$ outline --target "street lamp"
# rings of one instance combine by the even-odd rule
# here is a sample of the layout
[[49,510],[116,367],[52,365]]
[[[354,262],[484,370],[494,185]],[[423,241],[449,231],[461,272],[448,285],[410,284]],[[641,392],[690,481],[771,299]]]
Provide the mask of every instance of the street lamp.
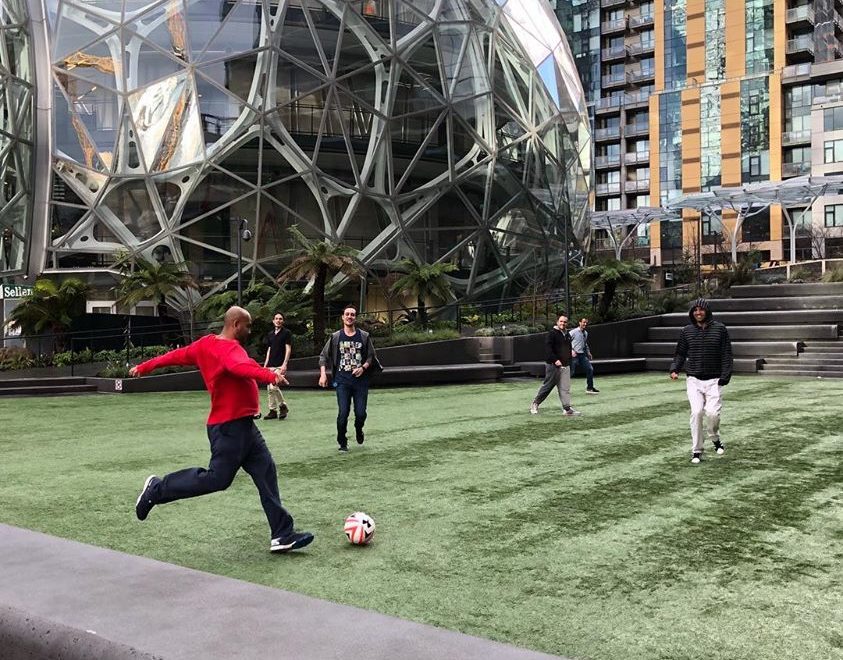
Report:
[[237,305],[242,307],[242,243],[250,241],[252,237],[252,233],[248,228],[248,219],[242,218],[233,218],[238,222],[237,235]]

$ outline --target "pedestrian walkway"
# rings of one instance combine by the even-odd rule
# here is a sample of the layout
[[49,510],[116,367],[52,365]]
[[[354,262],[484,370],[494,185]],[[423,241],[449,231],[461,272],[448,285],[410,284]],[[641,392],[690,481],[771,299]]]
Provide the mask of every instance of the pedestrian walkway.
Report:
[[[536,660],[554,657],[471,636],[281,590],[274,589],[0,524],[0,641],[6,658],[62,657],[71,660],[84,658],[190,660],[226,660],[263,658],[309,660],[356,658],[392,660],[452,659],[459,660]],[[38,644],[45,640],[40,648],[51,648],[51,655],[38,655]]]

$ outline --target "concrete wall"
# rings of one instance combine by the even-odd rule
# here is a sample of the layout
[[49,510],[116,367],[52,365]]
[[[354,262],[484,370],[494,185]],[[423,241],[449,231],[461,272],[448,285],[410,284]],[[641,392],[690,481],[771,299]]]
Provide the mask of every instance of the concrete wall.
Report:
[[122,644],[99,637],[96,633],[73,628],[41,618],[11,607],[4,606],[0,608],[0,656],[5,660],[162,660],[159,656],[155,656]]
[[[383,348],[377,348],[377,338],[372,338],[377,350],[378,358],[384,367],[395,366],[411,366],[473,363],[479,361],[479,349],[478,338],[466,338],[429,342],[421,344]],[[299,370],[318,369],[318,356],[301,358],[294,358],[290,360],[290,370]]]

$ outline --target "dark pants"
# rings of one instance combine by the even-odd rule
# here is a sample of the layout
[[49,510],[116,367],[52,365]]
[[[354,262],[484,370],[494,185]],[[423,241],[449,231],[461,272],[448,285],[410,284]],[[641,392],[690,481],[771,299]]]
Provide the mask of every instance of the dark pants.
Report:
[[362,376],[358,378],[336,380],[336,390],[338,405],[337,428],[337,435],[338,443],[341,444],[346,436],[348,420],[352,399],[354,404],[355,424],[355,429],[362,430],[367,417],[367,403],[369,384],[368,377]]
[[210,443],[211,457],[208,468],[188,468],[165,475],[153,495],[153,503],[160,504],[203,495],[227,489],[241,467],[249,474],[257,487],[262,505],[271,529],[271,538],[285,537],[293,532],[293,518],[282,506],[278,487],[276,466],[263,438],[250,416],[223,423],[206,426]]
[[579,367],[585,370],[587,382],[587,389],[593,389],[594,385],[593,380],[593,373],[594,375],[593,367],[586,353],[578,353],[574,359],[573,357],[570,366],[571,370],[571,376],[574,376],[576,368]]

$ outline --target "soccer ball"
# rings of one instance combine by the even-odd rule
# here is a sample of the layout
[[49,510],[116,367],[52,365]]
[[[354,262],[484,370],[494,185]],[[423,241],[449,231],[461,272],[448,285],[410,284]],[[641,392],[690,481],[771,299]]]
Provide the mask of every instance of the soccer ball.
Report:
[[345,520],[344,531],[350,543],[357,545],[367,545],[372,539],[375,532],[375,523],[373,519],[365,513],[361,512],[356,512],[349,515]]

